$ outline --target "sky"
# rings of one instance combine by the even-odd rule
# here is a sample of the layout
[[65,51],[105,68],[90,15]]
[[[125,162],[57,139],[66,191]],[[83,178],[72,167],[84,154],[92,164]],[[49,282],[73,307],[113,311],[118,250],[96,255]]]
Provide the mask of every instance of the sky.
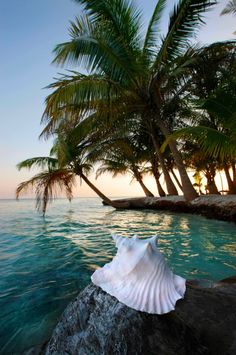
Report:
[[[38,1],[26,0],[0,0],[0,131],[0,198],[14,198],[15,190],[19,183],[31,177],[34,172],[17,171],[16,164],[21,161],[34,156],[47,156],[51,145],[51,141],[38,140],[38,137],[43,127],[40,122],[44,107],[44,100],[49,92],[45,88],[63,69],[51,64],[53,57],[52,51],[56,44],[69,40],[68,34],[69,20],[73,20],[81,11],[80,7],[71,0],[42,0]],[[220,17],[220,13],[226,4],[227,0],[221,0],[217,6],[205,15],[206,25],[199,31],[196,41],[202,43],[208,43],[235,38],[233,33],[236,29],[236,17],[229,15]],[[111,196],[135,196],[142,195],[142,191],[136,182],[130,185],[131,176],[112,179],[111,176],[102,176],[95,183],[107,194]],[[144,27],[150,17],[156,1],[152,0],[136,0],[137,4],[143,9],[144,17]],[[75,192],[75,196],[95,196],[85,185],[79,185]],[[149,188],[156,194],[155,184],[152,178],[148,177],[145,181]],[[168,0],[167,16],[175,1]],[[164,32],[168,21],[164,21],[162,25]]]

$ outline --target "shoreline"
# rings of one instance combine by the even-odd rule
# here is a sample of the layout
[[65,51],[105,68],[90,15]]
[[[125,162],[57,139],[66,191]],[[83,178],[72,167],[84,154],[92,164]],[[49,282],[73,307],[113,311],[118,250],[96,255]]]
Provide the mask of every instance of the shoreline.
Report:
[[[202,195],[190,202],[186,201],[183,196],[152,197],[139,197],[119,199],[111,200],[115,202],[125,203],[126,205],[123,209],[146,209],[184,213],[196,214],[201,215],[207,218],[231,222],[236,223],[236,195],[228,195],[224,196],[216,195]],[[106,204],[103,202],[104,206]]]

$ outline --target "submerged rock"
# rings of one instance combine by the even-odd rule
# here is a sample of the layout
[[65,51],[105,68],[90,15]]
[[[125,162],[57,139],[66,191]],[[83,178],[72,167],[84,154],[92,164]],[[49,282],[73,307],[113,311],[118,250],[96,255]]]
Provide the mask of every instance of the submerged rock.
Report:
[[235,284],[217,283],[219,284],[193,282],[188,284],[186,295],[184,299],[177,302],[176,310],[164,315],[152,315],[136,311],[124,305],[98,287],[92,284],[85,288],[74,301],[66,309],[60,321],[54,330],[46,349],[43,353],[49,355],[75,354],[84,355],[130,355],[134,354],[150,355],[154,354],[167,355],[186,355],[205,354],[224,355],[236,354],[236,288]]

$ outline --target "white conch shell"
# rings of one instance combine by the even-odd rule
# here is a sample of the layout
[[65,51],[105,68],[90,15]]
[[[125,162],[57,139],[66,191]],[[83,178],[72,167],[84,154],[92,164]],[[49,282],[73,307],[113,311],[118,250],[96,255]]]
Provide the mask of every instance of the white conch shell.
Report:
[[136,310],[154,314],[162,314],[167,313],[174,309],[177,300],[184,297],[186,286],[185,284],[186,280],[179,276],[173,274],[166,262],[162,254],[158,251],[156,243],[157,236],[146,239],[140,239],[136,237],[130,238],[126,238],[118,236],[113,236],[118,250],[116,255],[111,262],[94,272],[91,278],[93,283],[98,286],[111,295],[115,297],[121,302],[130,307]]

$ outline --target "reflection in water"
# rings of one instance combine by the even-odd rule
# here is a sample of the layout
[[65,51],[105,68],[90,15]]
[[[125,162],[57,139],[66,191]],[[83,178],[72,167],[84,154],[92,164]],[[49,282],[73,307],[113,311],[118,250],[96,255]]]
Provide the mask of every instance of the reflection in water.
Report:
[[184,234],[184,232],[188,233],[189,231],[189,219],[185,217],[181,217],[179,220],[180,228]]
[[17,204],[13,201],[0,201],[0,328],[0,354],[13,354],[16,348],[20,352],[35,344],[44,342],[48,337],[60,314],[71,299],[84,287],[90,282],[90,276],[96,268],[111,260],[115,252],[115,247],[110,234],[119,234],[125,236],[131,236],[136,235],[142,238],[147,238],[155,234],[159,236],[158,240],[159,248],[166,257],[174,272],[188,278],[200,278],[221,279],[235,273],[236,250],[235,245],[235,225],[219,221],[207,220],[199,216],[181,215],[158,211],[115,211],[111,208],[102,206],[97,199],[76,200],[70,205],[63,200],[58,200],[51,206],[45,218],[34,212],[34,201],[21,201]]

